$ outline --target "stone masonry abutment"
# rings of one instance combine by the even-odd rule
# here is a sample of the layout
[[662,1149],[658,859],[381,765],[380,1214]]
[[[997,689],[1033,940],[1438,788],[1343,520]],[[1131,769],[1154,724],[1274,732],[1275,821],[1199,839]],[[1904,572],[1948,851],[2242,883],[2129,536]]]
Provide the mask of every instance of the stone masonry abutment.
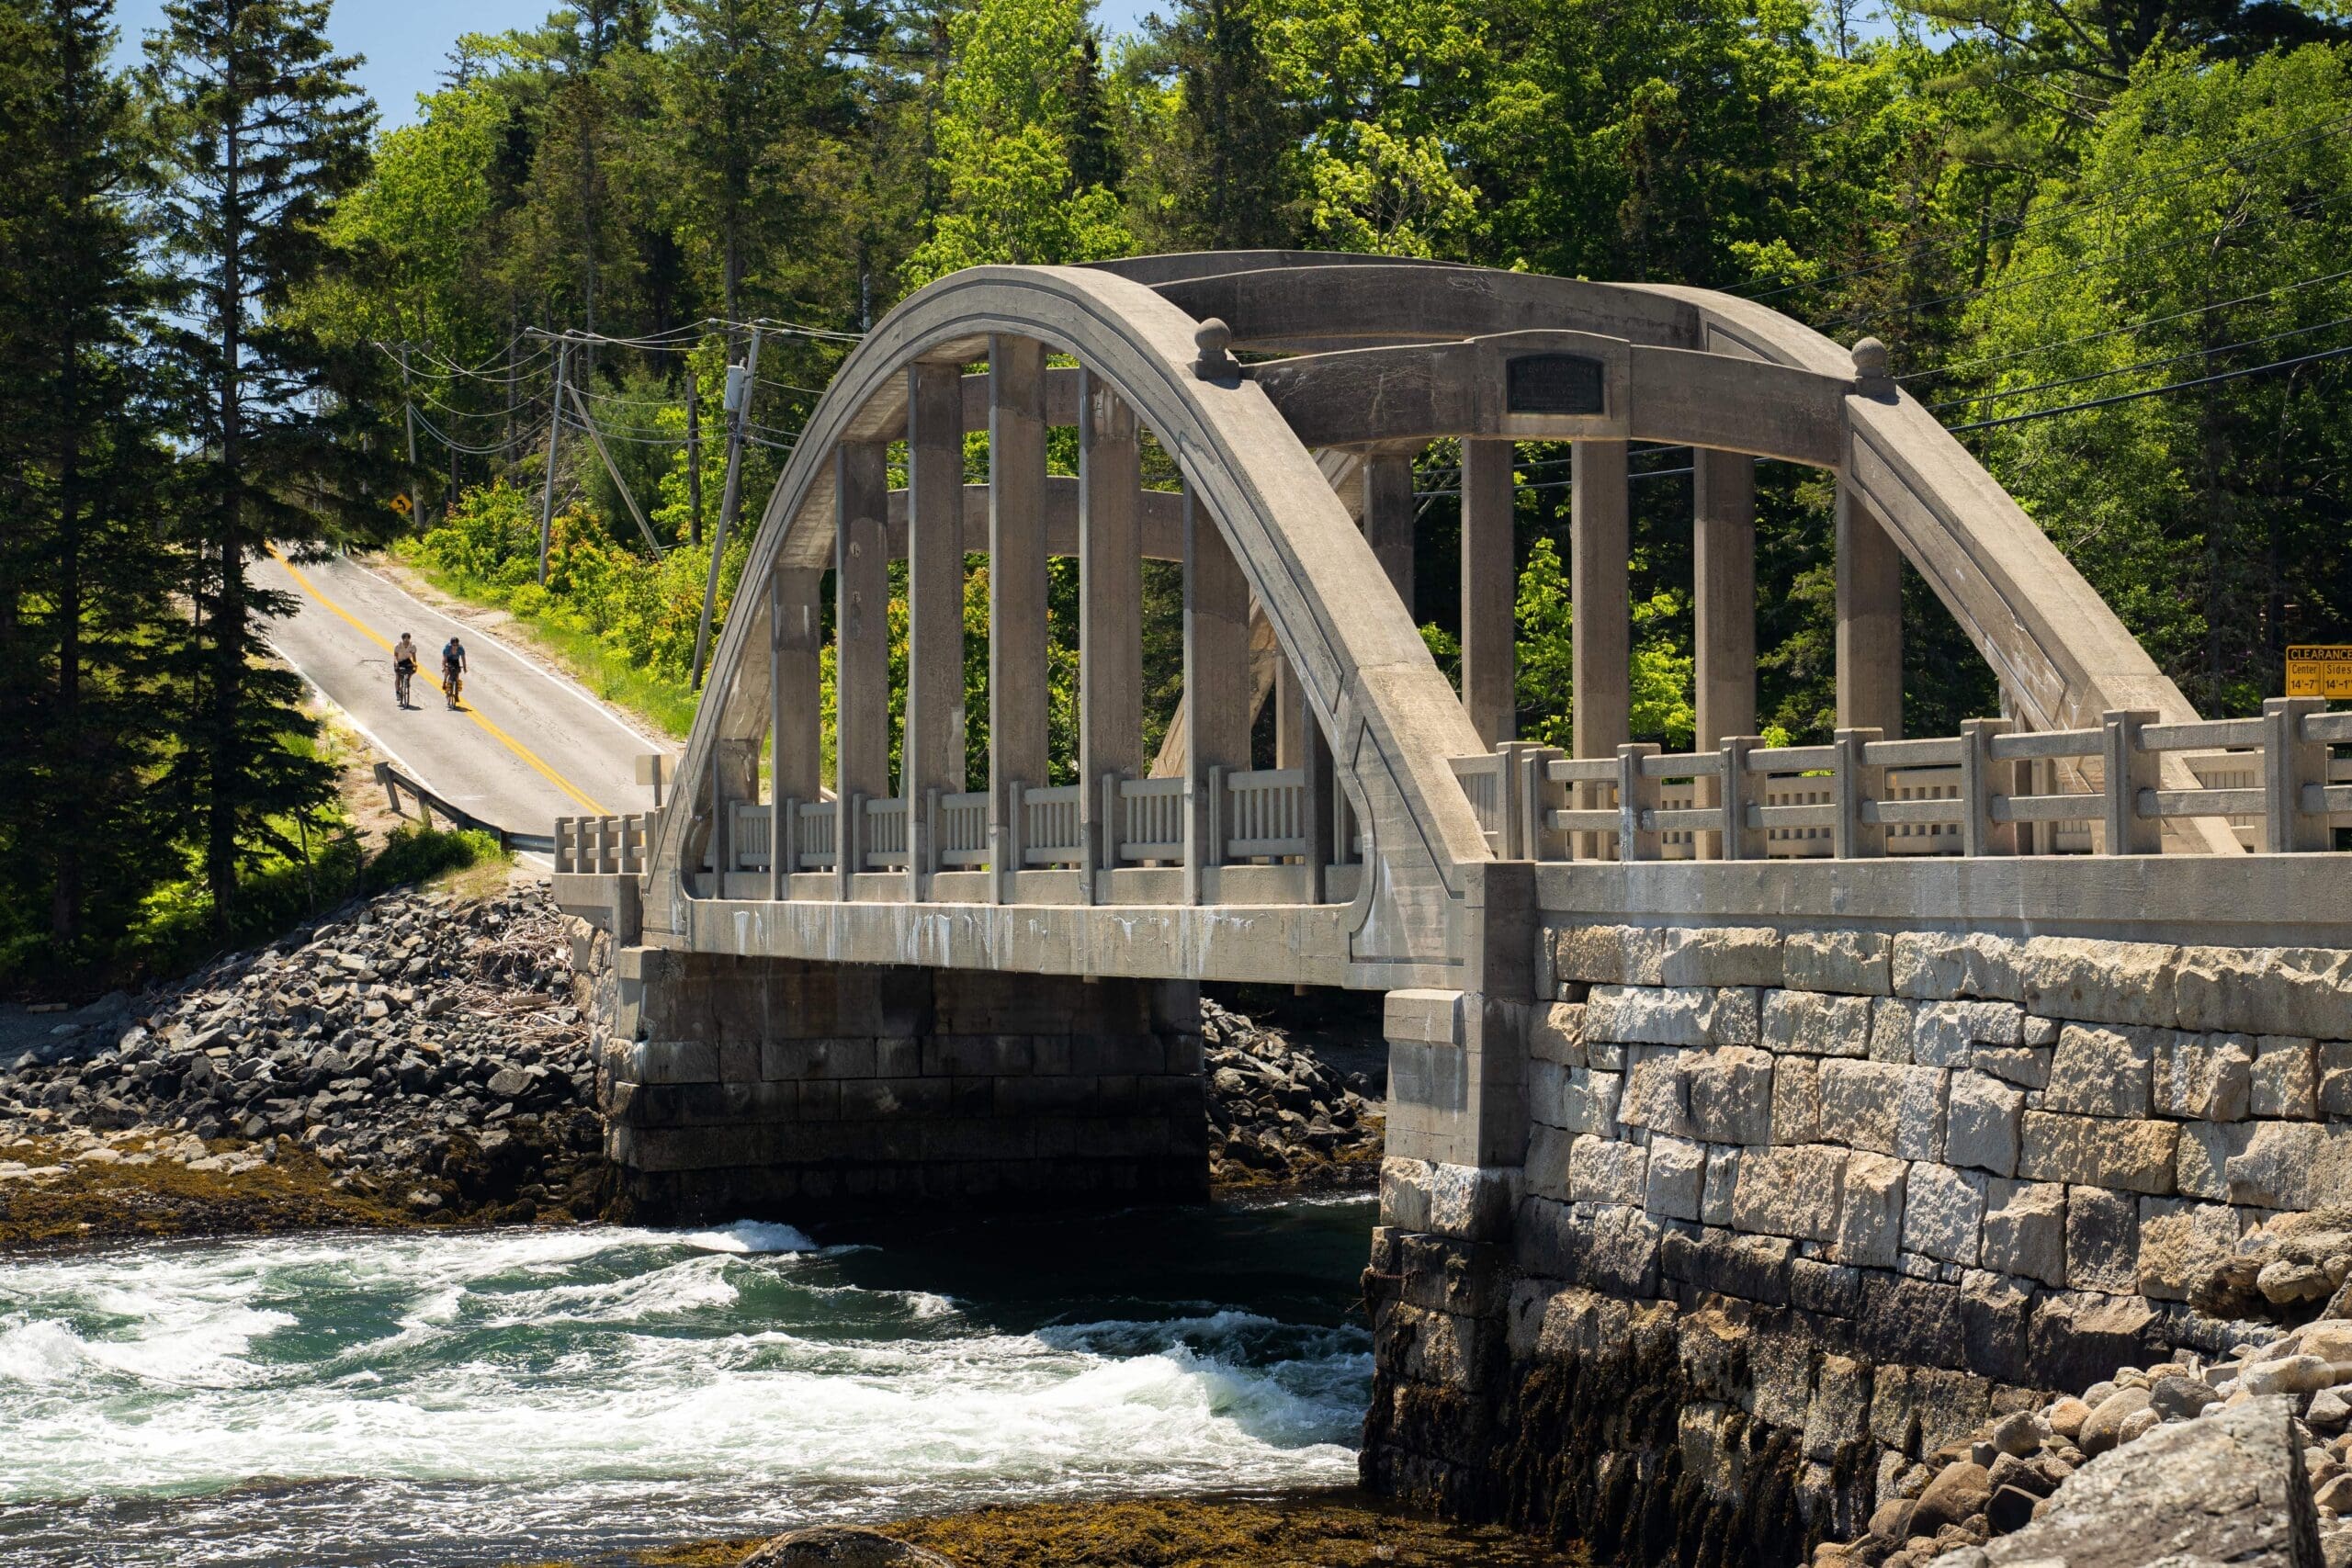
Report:
[[1821,1538],[1849,1539],[1937,1452],[1988,1418],[2187,1348],[2211,1357],[2263,1326],[2225,1321],[2215,1272],[2261,1226],[2352,1197],[2352,944],[2329,919],[2272,926],[2272,943],[2223,946],[2124,938],[2154,931],[2167,899],[2117,888],[2104,935],[2086,908],[2032,923],[1992,911],[1929,931],[1837,896],[1838,867],[1780,870],[1752,905],[1785,914],[1720,922],[1615,913],[1645,902],[1637,866],[1544,886],[1525,931],[1523,983],[1492,959],[1476,971],[1487,991],[1391,993],[1392,1138],[1366,1290],[1374,1303],[1376,1382],[1362,1464],[1369,1484],[1468,1517],[1587,1541],[1596,1556],[1645,1562],[1798,1562]]
[[1080,1206],[1205,1199],[1207,1174],[1198,991],[1194,984],[749,958],[623,946],[597,982],[598,1092],[627,1213],[651,1221],[768,1215],[796,1221],[884,1208]]

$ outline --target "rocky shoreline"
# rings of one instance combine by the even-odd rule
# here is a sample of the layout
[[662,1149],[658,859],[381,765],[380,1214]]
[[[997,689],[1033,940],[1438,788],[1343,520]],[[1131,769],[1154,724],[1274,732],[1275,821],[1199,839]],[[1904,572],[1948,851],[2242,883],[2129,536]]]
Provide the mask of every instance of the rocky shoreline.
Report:
[[[2260,1247],[2239,1253],[2199,1290],[2208,1304],[2282,1325],[2273,1336],[2243,1339],[2211,1361],[2188,1351],[2149,1367],[2125,1366],[2075,1395],[2002,1415],[1901,1474],[1859,1540],[1822,1543],[1813,1568],[1976,1568],[2052,1557],[2079,1560],[2082,1541],[2105,1535],[2123,1561],[2141,1544],[2185,1529],[2199,1538],[2181,1561],[2273,1562],[2297,1568],[2352,1566],[2352,1207],[2283,1220]],[[2177,1526],[2163,1517],[2172,1508],[2188,1521]]]
[[[544,883],[520,874],[488,898],[400,890],[359,903],[265,950],[228,956],[166,991],[107,998],[76,1013],[17,1014],[0,1056],[0,1248],[161,1235],[236,1233],[337,1225],[571,1223],[605,1217],[615,1192],[596,1111],[585,979],[572,969],[574,931],[554,908]],[[1204,1003],[1212,1190],[1247,1197],[1375,1185],[1383,1137],[1376,1084],[1332,1070],[1283,1034],[1212,1003]]]

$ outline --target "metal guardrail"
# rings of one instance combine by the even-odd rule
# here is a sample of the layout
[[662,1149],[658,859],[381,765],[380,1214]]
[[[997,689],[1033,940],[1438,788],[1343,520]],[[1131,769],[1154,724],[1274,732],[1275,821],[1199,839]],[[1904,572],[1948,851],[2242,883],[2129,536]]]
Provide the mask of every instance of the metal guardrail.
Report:
[[[1492,754],[1449,760],[1492,848],[1502,858],[1548,860],[1757,859],[1824,854],[1844,859],[1904,853],[2013,854],[2064,852],[2076,830],[2094,828],[2104,853],[2157,854],[2167,818],[2253,818],[2272,852],[2328,851],[2334,826],[2352,812],[2352,786],[2338,783],[2329,747],[2352,742],[2352,714],[2329,714],[2316,699],[2272,699],[2260,717],[2165,724],[2144,710],[2107,713],[2098,728],[2018,733],[2004,719],[1970,720],[1960,737],[1886,741],[1877,729],[1841,729],[1828,745],[1768,748],[1754,737],[1729,738],[1717,751],[1668,755],[1656,745],[1622,745],[1613,758],[1566,759],[1552,749],[1508,742]],[[2245,777],[2245,787],[2163,788],[2158,767],[2165,753],[2179,753],[2202,773]]]
[[435,812],[459,829],[493,835],[503,851],[553,854],[557,849],[555,836],[518,833],[479,818],[442,797],[387,762],[379,761],[373,771],[378,783],[385,788],[392,813],[403,816],[401,797],[403,791],[415,801],[422,824],[428,829],[434,829]]

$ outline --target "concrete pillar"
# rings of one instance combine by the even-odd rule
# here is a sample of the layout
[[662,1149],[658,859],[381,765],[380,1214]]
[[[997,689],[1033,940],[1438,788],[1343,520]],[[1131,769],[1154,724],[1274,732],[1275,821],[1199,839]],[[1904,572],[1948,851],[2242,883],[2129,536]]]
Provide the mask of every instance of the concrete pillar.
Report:
[[1141,615],[1140,456],[1135,414],[1112,387],[1088,372],[1081,380],[1080,413],[1080,729],[1079,773],[1084,820],[1097,866],[1108,867],[1114,824],[1103,819],[1102,793],[1104,776],[1141,777]]
[[771,608],[774,615],[771,755],[772,799],[780,812],[774,825],[772,889],[780,897],[788,887],[787,878],[798,868],[785,862],[785,854],[797,824],[782,814],[786,804],[816,802],[821,793],[821,570],[801,568],[778,568],[772,577]]
[[[1630,536],[1627,442],[1583,441],[1574,445],[1572,463],[1571,547],[1573,750],[1578,758],[1610,757],[1630,739]],[[1603,840],[1595,833],[1580,841],[1578,858],[1599,858]],[[1580,807],[1600,806],[1606,798],[1596,787],[1579,786]]]
[[963,619],[963,412],[960,366],[918,364],[909,367],[908,508],[909,649],[900,786],[909,814],[910,891],[920,897],[920,878],[930,863],[925,809],[929,792],[959,793],[966,787]]
[[1837,635],[1837,723],[1838,728],[1877,728],[1890,739],[1902,735],[1902,557],[1899,549],[1867,503],[1842,479],[1838,484],[1836,515]]
[[1245,771],[1250,768],[1250,682],[1249,640],[1249,592],[1245,579],[1213,516],[1188,489],[1184,514],[1183,645],[1184,742],[1192,795],[1193,844],[1188,858],[1188,901],[1202,899],[1201,870],[1221,860],[1222,846],[1208,841],[1218,815],[1211,810],[1211,770]]
[[1622,440],[1577,442],[1573,449],[1571,532],[1571,591],[1573,605],[1573,724],[1575,754],[1579,757],[1610,757],[1630,739],[1630,610],[1628,570],[1630,541],[1627,444]]
[[1465,710],[1487,748],[1515,738],[1515,599],[1516,573],[1512,474],[1514,446],[1510,441],[1464,439],[1462,443],[1461,513],[1461,694]]
[[[1045,514],[1046,389],[1043,344],[1035,340],[999,334],[989,339],[989,728],[992,860],[1005,859],[1012,829],[1006,791],[1014,783],[1036,788],[1049,781],[1046,637],[1047,564]],[[999,863],[995,882],[1001,896],[1011,867]]]
[[836,450],[836,711],[839,872],[845,897],[847,877],[859,870],[859,800],[889,794],[888,702],[889,696],[888,480],[887,446],[879,442],[842,442]]
[[1274,705],[1275,768],[1299,768],[1306,764],[1307,738],[1312,721],[1305,701],[1303,688],[1286,653],[1278,647],[1275,651],[1275,672],[1272,695]]
[[1364,535],[1408,613],[1419,624],[1415,609],[1414,540],[1416,515],[1411,457],[1402,453],[1375,453],[1364,458],[1362,468]]
[[1724,737],[1756,733],[1755,458],[1747,455],[1700,448],[1694,451],[1694,616],[1696,635],[1696,747],[1712,751]]

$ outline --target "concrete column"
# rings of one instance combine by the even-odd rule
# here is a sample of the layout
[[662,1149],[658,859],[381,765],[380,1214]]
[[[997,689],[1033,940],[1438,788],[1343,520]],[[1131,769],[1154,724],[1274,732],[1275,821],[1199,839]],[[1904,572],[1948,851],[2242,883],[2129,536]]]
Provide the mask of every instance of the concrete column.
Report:
[[1082,377],[1080,407],[1080,734],[1079,772],[1084,820],[1098,867],[1111,863],[1103,852],[1112,825],[1102,820],[1103,776],[1141,777],[1141,613],[1140,459],[1136,416],[1112,387],[1089,372]]
[[963,700],[963,443],[961,372],[956,366],[921,364],[909,367],[909,653],[900,790],[919,814],[927,792],[959,793],[966,787]]
[[1630,609],[1628,571],[1630,538],[1627,445],[1624,441],[1586,441],[1574,445],[1572,474],[1571,569],[1573,611],[1573,745],[1578,758],[1610,757],[1630,739]]
[[1191,799],[1192,845],[1188,857],[1188,901],[1202,898],[1201,871],[1221,860],[1221,846],[1207,842],[1216,816],[1210,809],[1212,770],[1244,771],[1250,768],[1250,682],[1249,642],[1249,592],[1245,579],[1213,516],[1188,489],[1185,499],[1183,614],[1184,661],[1182,718]]
[[1046,380],[1043,344],[1035,340],[997,334],[989,339],[989,789],[998,799],[1009,781],[1039,787],[1049,780],[1046,639],[1047,558],[1045,525],[1046,459]]
[[1515,738],[1515,598],[1516,574],[1512,475],[1514,446],[1510,441],[1464,439],[1462,443],[1461,513],[1461,694],[1466,712],[1487,748]]
[[1903,559],[1899,549],[1867,503],[1841,479],[1838,491],[1836,516],[1837,630],[1837,724],[1839,728],[1877,728],[1890,739],[1901,737],[1903,695],[1901,599]]
[[842,812],[837,841],[842,846],[844,866],[854,873],[856,833],[855,796],[876,797],[889,794],[888,702],[889,694],[888,486],[887,446],[881,442],[842,442],[836,451],[837,530],[835,569],[837,660],[836,664],[837,793]]
[[1713,750],[1724,737],[1756,733],[1755,459],[1747,455],[1698,448],[1694,450],[1694,616],[1696,635],[1696,748],[1702,751]]
[[1414,604],[1414,534],[1416,516],[1411,457],[1397,453],[1374,453],[1363,460],[1363,533],[1411,617],[1419,624]]
[[[777,618],[773,672],[772,796],[780,810],[786,802],[813,803],[821,793],[821,571],[813,569],[780,568],[775,572],[772,602]],[[780,815],[774,826],[774,845],[780,854],[794,825]],[[773,886],[782,894],[797,867],[780,863]]]
[[1275,672],[1272,694],[1275,708],[1274,733],[1276,768],[1300,768],[1306,764],[1307,736],[1312,720],[1306,704],[1302,686],[1286,653],[1278,647],[1275,651]]

